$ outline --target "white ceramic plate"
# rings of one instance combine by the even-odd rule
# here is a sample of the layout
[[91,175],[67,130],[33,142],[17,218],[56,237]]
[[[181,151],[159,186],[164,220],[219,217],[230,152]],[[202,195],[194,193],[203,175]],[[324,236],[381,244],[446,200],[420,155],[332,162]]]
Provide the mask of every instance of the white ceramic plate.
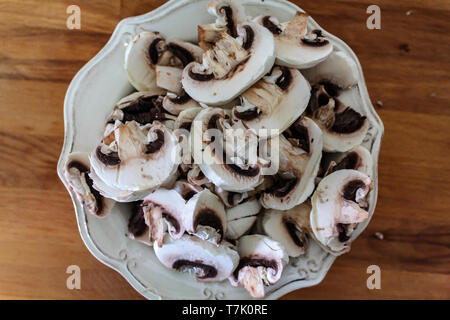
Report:
[[[65,140],[57,168],[60,178],[67,188],[68,184],[63,175],[63,167],[70,152],[90,152],[100,140],[104,121],[118,100],[130,93],[133,89],[129,83],[123,68],[125,45],[133,36],[143,30],[158,31],[164,36],[196,41],[197,24],[213,22],[213,18],[205,12],[208,0],[173,0],[147,14],[122,20],[116,28],[109,41],[102,50],[79,71],[72,81],[66,95],[64,108],[65,126]],[[197,282],[188,275],[167,269],[160,264],[155,256],[152,248],[126,238],[128,215],[127,205],[117,204],[110,215],[102,220],[86,214],[81,204],[73,193],[69,191],[74,205],[80,234],[86,246],[98,260],[117,271],[140,293],[148,299],[250,299],[248,293],[242,288],[234,288],[227,282],[207,284]],[[291,259],[280,281],[275,285],[266,289],[266,299],[276,299],[294,290],[315,285],[322,281],[335,258],[310,241],[307,255],[296,259]],[[363,144],[371,151],[374,161],[374,188],[370,195],[370,216],[374,212],[377,196],[377,162],[383,130],[383,126],[370,101],[363,75],[358,59],[348,46],[341,40],[325,32],[334,45],[336,50],[344,51],[356,61],[359,70],[360,78],[357,87],[345,95],[344,101],[351,104],[369,119],[371,127]],[[249,15],[254,16],[263,14],[276,16],[281,21],[287,21],[298,11],[303,11],[292,3],[281,0],[245,0],[245,6]],[[359,225],[354,237],[358,236],[370,222],[367,221]],[[310,28],[320,28],[314,20],[310,19]]]

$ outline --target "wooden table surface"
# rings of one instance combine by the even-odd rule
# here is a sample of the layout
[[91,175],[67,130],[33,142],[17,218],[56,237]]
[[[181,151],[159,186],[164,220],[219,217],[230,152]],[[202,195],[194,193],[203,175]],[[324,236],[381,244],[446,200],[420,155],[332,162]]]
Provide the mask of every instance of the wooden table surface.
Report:
[[[338,258],[321,285],[287,294],[286,299],[425,299],[450,298],[450,168],[449,164],[450,132],[450,2],[446,0],[423,1],[417,0],[349,0],[341,1],[294,1],[311,14],[322,27],[344,40],[357,54],[363,67],[372,101],[381,101],[384,106],[376,108],[386,126],[379,166],[379,197],[375,216],[367,229],[354,244],[351,253]],[[119,274],[100,263],[88,252],[79,235],[71,201],[56,173],[56,164],[64,140],[63,100],[70,81],[77,71],[105,45],[117,23],[123,18],[148,12],[165,2],[156,0],[68,0],[0,0],[0,299],[142,299]],[[70,265],[79,265],[82,273],[82,289],[70,291],[66,287],[66,268]],[[81,30],[67,30],[66,25],[66,7],[75,3],[81,7]],[[381,30],[367,30],[366,25],[366,9],[372,3],[381,7]],[[380,265],[382,290],[368,290],[366,286],[368,265]],[[374,232],[384,233],[384,241],[373,237]]]

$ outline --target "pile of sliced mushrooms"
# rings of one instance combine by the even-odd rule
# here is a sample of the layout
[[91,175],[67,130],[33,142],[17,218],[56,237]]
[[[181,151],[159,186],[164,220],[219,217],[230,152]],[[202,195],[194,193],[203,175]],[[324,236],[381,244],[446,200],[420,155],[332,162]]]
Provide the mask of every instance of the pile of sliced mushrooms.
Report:
[[[238,0],[210,0],[206,10],[216,18],[215,23],[198,26],[199,45],[177,39],[166,39],[158,32],[141,32],[127,45],[124,66],[130,82],[137,91],[117,102],[106,120],[101,141],[91,154],[71,153],[65,167],[66,178],[71,188],[88,212],[98,217],[106,216],[116,202],[130,202],[129,237],[153,248],[157,258],[166,268],[190,272],[196,280],[205,282],[229,280],[232,285],[245,287],[252,297],[261,298],[265,296],[265,288],[278,282],[289,260],[306,254],[309,241],[314,241],[326,251],[337,256],[349,251],[353,233],[359,224],[368,218],[368,195],[372,187],[372,157],[362,143],[370,126],[367,118],[338,98],[343,92],[357,86],[358,72],[355,62],[332,45],[322,30],[308,30],[308,14],[298,12],[290,21],[282,22],[271,16],[249,17]],[[223,163],[215,161],[218,156],[236,148],[225,136],[223,153],[211,148],[214,138],[203,133],[212,128],[221,131],[232,128],[244,130],[243,145],[247,136],[253,135],[257,150],[277,138],[279,142],[278,172],[267,174],[268,159],[261,159],[249,166],[243,152]],[[183,159],[182,163],[174,161],[174,155]],[[177,135],[175,130],[184,130],[185,134]],[[196,157],[209,160],[197,163]],[[193,139],[201,143],[194,146]]]

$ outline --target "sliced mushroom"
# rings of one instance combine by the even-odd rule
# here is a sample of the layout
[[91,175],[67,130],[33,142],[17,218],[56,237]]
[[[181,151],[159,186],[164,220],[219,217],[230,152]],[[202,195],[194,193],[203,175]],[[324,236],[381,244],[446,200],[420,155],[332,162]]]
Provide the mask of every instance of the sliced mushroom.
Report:
[[264,129],[268,129],[268,135],[273,131],[269,130],[278,130],[280,134],[293,123],[305,110],[310,99],[311,92],[311,88],[309,84],[298,70],[275,66],[272,70],[271,73],[255,84],[242,95],[242,105],[234,108],[232,112],[232,117],[243,122],[246,127],[253,129],[258,133],[260,137],[267,137]]
[[199,107],[190,107],[184,110],[183,110],[179,113],[177,118],[175,122],[175,128],[178,129],[184,129],[188,131],[192,130],[191,129],[191,126],[195,118],[202,109],[202,108],[198,106]]
[[331,156],[332,160],[328,161],[327,168],[323,176],[325,176],[336,171],[346,169],[351,169],[359,171],[365,174],[372,178],[373,164],[372,157],[370,153],[364,146],[359,145],[346,152],[347,153],[333,154]]
[[195,108],[190,108],[183,111],[179,114],[174,124],[174,132],[178,139],[181,150],[181,158],[180,169],[185,176],[191,169],[193,165],[193,161],[191,152],[190,135],[190,129],[193,121],[196,116],[202,109],[201,107],[193,107]]
[[354,86],[358,83],[359,75],[358,68],[354,60],[342,51],[338,51],[332,53],[327,59],[313,68],[302,70],[302,72],[306,79],[313,85],[321,83],[326,83],[334,85],[341,89],[346,89]]
[[177,180],[175,184],[173,189],[179,193],[186,202],[187,202],[195,195],[203,190],[203,188],[191,184],[185,180]]
[[226,210],[227,216],[227,226],[226,238],[232,240],[237,240],[251,229],[257,219],[257,216],[261,209],[261,205],[257,199],[253,199],[244,202]]
[[289,259],[284,247],[278,242],[268,237],[260,235],[248,235],[243,237],[239,240],[238,249],[240,259],[238,267],[234,271],[232,277],[228,278],[233,286],[244,286],[249,292],[252,297],[259,298],[263,298],[265,294],[264,290],[264,286],[268,286],[277,282],[281,277],[282,272]]
[[155,65],[160,64],[165,52],[165,41],[159,34],[151,32],[141,32],[128,44],[125,55],[125,67],[130,83],[139,91],[147,91],[157,88],[155,70]]
[[[262,218],[262,228],[265,234],[271,238],[281,243],[290,257],[297,257],[306,253],[307,246],[307,240],[306,235],[307,233],[305,221],[309,226],[309,214],[311,210],[311,206],[306,202],[288,211],[266,210]],[[303,224],[298,222],[303,218]],[[302,208],[300,210],[295,208]]]
[[339,99],[334,96],[336,94],[335,87],[329,84],[322,84],[313,87],[310,101],[307,110],[307,114],[318,124],[322,131],[324,136],[324,150],[328,152],[345,152],[362,143],[366,135],[370,125],[368,119],[352,108],[343,104]]
[[[190,139],[192,148],[193,157],[203,173],[214,185],[227,191],[240,192],[244,192],[252,189],[258,185],[263,181],[262,169],[260,163],[245,163],[246,159],[243,159],[233,151],[233,157],[238,159],[232,160],[229,155],[229,147],[231,144],[226,142],[223,132],[226,125],[225,122],[226,115],[224,110],[220,108],[205,108],[196,117],[192,126]],[[256,138],[252,141],[257,143]],[[219,137],[211,136],[213,134]],[[237,162],[238,160],[243,162]]]
[[175,94],[180,95],[183,93],[181,82],[182,74],[182,69],[176,67],[166,66],[156,66],[155,71],[156,69],[156,82],[158,87],[166,90]]
[[221,31],[224,31],[234,38],[238,38],[237,26],[247,20],[245,10],[241,2],[237,0],[210,0],[207,6],[207,11],[217,19],[214,24],[198,25],[198,37],[200,46],[205,50],[209,50],[218,39]]
[[202,61],[203,50],[198,46],[189,42],[183,41],[177,39],[167,40],[166,49],[173,55],[173,59],[170,61],[170,65],[182,68],[186,67],[190,63],[194,61],[201,63]]
[[[178,115],[183,111],[195,108],[200,108],[200,105],[194,100],[182,89],[181,95],[177,95],[172,93],[169,93],[164,97],[162,105],[164,109],[171,113],[171,114]],[[181,86],[181,81],[180,84]]]
[[198,165],[193,165],[192,169],[190,169],[187,175],[188,182],[193,185],[201,187],[206,186],[210,186],[212,187],[213,185],[209,180],[203,173]]
[[312,120],[306,117],[301,117],[282,135],[279,137],[280,147],[280,169],[278,173],[274,178],[274,184],[264,192],[260,200],[263,207],[280,210],[287,210],[302,203],[310,196],[314,189],[315,184],[315,180],[320,164],[323,143],[321,130]]
[[[166,43],[164,38],[157,33],[144,31],[138,34],[128,45],[125,54],[125,67],[130,83],[139,91],[146,91],[158,88],[156,73],[155,69],[157,65],[162,66],[170,66],[183,68],[189,63],[195,61],[201,62],[201,58],[203,51],[200,47],[190,43],[178,40],[171,40]],[[160,83],[164,82],[160,78]]]
[[103,197],[94,187],[92,179],[89,177],[90,165],[88,155],[84,153],[71,153],[68,158],[64,168],[64,174],[70,188],[75,194],[80,202],[82,203],[89,213],[98,217],[104,217],[110,212],[115,203],[113,200]]
[[181,194],[174,190],[169,190],[161,188],[146,196],[142,204],[145,221],[149,229],[149,240],[158,244],[158,246],[162,246],[167,227],[169,234],[173,239],[177,239],[181,238],[185,231],[185,226],[183,218],[186,207],[185,204],[186,203]]
[[237,30],[239,37],[234,38],[222,30],[219,39],[210,50],[206,51],[203,56],[203,65],[195,62],[190,64],[184,69],[182,81],[183,87],[188,94],[197,101],[211,106],[225,104],[231,101],[269,72],[274,63],[274,42],[272,34],[266,29],[256,23],[246,22],[238,25]]
[[150,241],[150,237],[149,228],[146,223],[145,219],[144,212],[142,205],[142,201],[132,203],[131,209],[131,213],[128,224],[128,229],[129,235],[128,233],[129,238],[140,242],[145,244],[149,246],[153,246],[153,242]]
[[162,106],[162,96],[166,92],[161,89],[154,89],[150,91],[132,93],[119,101],[108,118],[104,134],[105,140],[113,140],[113,132],[117,127],[116,122],[117,120],[123,123],[131,121],[135,121],[141,125],[149,124],[156,120],[157,120],[164,124],[167,120],[171,120],[175,119],[165,111]]
[[306,13],[297,12],[295,16],[288,22],[280,24],[275,17],[267,16],[261,16],[254,19],[254,21],[260,24],[269,30],[273,35],[275,39],[276,59],[276,63],[279,65],[300,69],[310,68],[325,60],[333,52],[333,46],[329,40],[325,38],[322,31],[318,29],[307,32],[307,26],[309,17]]
[[242,193],[227,191],[219,187],[213,186],[213,192],[221,199],[225,206],[229,208],[234,207],[248,198],[248,192]]
[[159,187],[171,178],[175,173],[177,169],[179,161],[179,147],[176,137],[163,125],[157,121],[143,126],[134,121],[131,121],[124,124],[120,124],[113,132],[112,136],[108,140],[104,139],[100,145],[93,151],[90,158],[91,166],[96,175],[107,185],[116,190],[122,190],[126,192],[146,191]]
[[134,202],[139,201],[146,197],[152,190],[134,191],[127,190],[123,190],[113,186],[107,184],[98,176],[94,170],[90,170],[89,176],[93,182],[94,189],[98,190],[102,196],[112,199],[118,202]]
[[154,246],[155,253],[160,262],[168,268],[193,274],[198,281],[207,282],[218,281],[222,281],[230,276],[238,264],[239,260],[239,254],[227,244],[225,242],[219,246],[194,236],[185,235],[179,239],[175,240],[166,236],[162,247]]
[[194,195],[188,200],[184,216],[184,223],[187,232],[200,238],[211,242],[217,244],[221,242],[227,229],[227,220],[224,206],[220,199],[209,190],[206,189]]
[[367,197],[372,185],[370,177],[359,171],[345,169],[334,172],[327,176],[321,181],[312,197],[312,209],[310,219],[311,226],[314,237],[322,247],[329,252],[337,256],[349,251],[352,234],[358,223],[361,223],[369,217],[368,209]]

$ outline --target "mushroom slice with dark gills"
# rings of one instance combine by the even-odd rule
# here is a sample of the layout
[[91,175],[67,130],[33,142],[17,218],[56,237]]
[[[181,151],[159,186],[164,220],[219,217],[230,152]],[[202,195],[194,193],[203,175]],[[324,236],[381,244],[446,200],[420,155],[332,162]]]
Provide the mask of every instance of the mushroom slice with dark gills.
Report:
[[143,211],[142,201],[132,202],[130,210],[131,214],[128,223],[128,236],[130,239],[138,241],[145,244],[149,246],[153,246],[153,242],[150,241],[150,237],[149,228],[145,220],[144,209]]
[[271,238],[281,243],[290,257],[296,257],[305,254],[308,244],[306,235],[307,235],[310,228],[309,225],[309,215],[312,208],[308,201],[287,211],[267,210],[263,214],[261,223],[264,233]]
[[163,245],[164,236],[167,230],[171,238],[176,239],[181,238],[185,231],[184,221],[183,220],[184,212],[186,209],[186,202],[180,193],[175,190],[169,190],[162,188],[160,188],[144,198],[142,205],[145,221],[149,229],[149,241],[154,242],[159,246]]
[[170,121],[174,121],[176,117],[169,114],[162,106],[163,96],[161,95],[165,95],[165,91],[161,89],[154,89],[150,91],[132,93],[119,101],[114,108],[113,112],[109,115],[104,133],[104,139],[113,132],[116,126],[115,123],[118,120],[123,123],[130,121],[135,121],[141,125],[151,124],[156,120],[164,124]]
[[[169,181],[176,172],[178,165],[179,147],[177,139],[169,129],[157,121],[143,126],[134,121],[131,121],[124,124],[119,124],[108,137],[103,139],[99,146],[92,152],[90,159],[92,170],[99,179],[113,190],[119,190],[125,193],[134,192],[148,193]],[[107,192],[108,190],[99,190]]]
[[184,69],[183,73],[182,82],[184,90],[195,100],[202,103],[213,106],[226,104],[234,99],[259,80],[270,71],[274,63],[274,42],[272,34],[266,29],[256,23],[246,22],[241,24],[237,27],[239,38],[234,38],[224,31],[220,32],[220,39],[215,43],[213,47],[205,52],[203,56],[203,63],[192,62]]
[[134,39],[128,44],[125,54],[125,67],[130,83],[139,91],[146,91],[157,88],[156,66],[170,66],[182,68],[187,64],[193,61],[197,61],[201,62],[202,49],[194,44],[178,40],[173,40],[166,42],[162,36],[157,33],[144,31],[136,35]]
[[[327,59],[311,69],[302,70],[302,72],[305,77],[312,85],[325,84],[329,87],[333,86],[340,89],[347,89],[354,86],[358,83],[359,75],[357,64],[350,56],[341,51],[337,51],[332,53]],[[332,96],[336,96],[338,94],[333,94],[328,90]]]
[[189,170],[187,175],[187,179],[189,183],[195,186],[211,188],[214,186],[204,174],[198,165],[194,164],[190,170]]
[[173,56],[170,61],[170,65],[175,67],[184,68],[190,63],[194,61],[201,63],[202,62],[202,58],[204,51],[197,45],[193,44],[189,42],[176,39],[167,40],[166,47],[167,51],[169,51]]
[[71,153],[68,158],[64,168],[64,175],[68,183],[70,188],[75,194],[78,199],[84,206],[90,214],[99,217],[103,217],[109,213],[115,203],[113,200],[103,197],[93,186],[93,181],[89,176],[90,166],[88,154],[84,153]]
[[310,218],[310,222],[313,236],[322,247],[332,254],[337,256],[350,251],[350,243],[352,234],[358,223],[365,221],[369,217],[369,213],[364,208],[368,208],[367,197],[372,185],[371,179],[364,173],[354,170],[349,170],[345,169],[336,171],[322,179],[312,197],[312,209]]
[[242,193],[227,191],[219,187],[213,186],[213,191],[222,201],[227,208],[231,208],[236,206],[248,198],[248,193],[246,192]]
[[312,120],[306,117],[301,117],[283,134],[279,137],[280,149],[279,171],[277,175],[273,177],[274,183],[272,186],[265,190],[260,200],[264,208],[283,210],[288,210],[302,203],[310,196],[314,189],[315,185],[315,179],[320,165],[323,143],[321,130]]
[[229,277],[237,266],[239,261],[239,256],[236,250],[233,249],[230,244],[224,242],[218,246],[210,242],[206,241],[194,236],[186,235],[177,240],[175,240],[166,235],[162,247],[154,246],[155,253],[160,262],[167,268],[190,273],[199,281],[204,282],[223,281]]
[[[191,128],[191,132],[190,137],[192,154],[195,162],[210,182],[226,191],[240,192],[240,193],[251,190],[263,182],[263,165],[260,160],[251,150],[256,151],[257,138],[248,130],[236,131],[227,121],[225,111],[220,108],[205,108],[197,115]],[[227,141],[230,132],[239,134],[237,143]],[[256,163],[244,163],[247,161],[245,151],[252,154],[252,160]]]
[[[199,104],[194,100],[183,90],[179,95],[170,92],[164,97],[162,105],[165,110],[174,115],[179,115],[183,111],[187,111],[185,110],[192,109],[201,108]],[[180,84],[181,86],[181,81]]]
[[251,229],[257,219],[258,214],[261,209],[261,205],[257,199],[247,200],[231,208],[226,208],[227,218],[227,226],[226,238],[232,240],[237,240]]
[[278,242],[268,237],[261,235],[248,235],[240,238],[238,245],[238,250],[240,258],[238,266],[234,271],[232,276],[228,279],[233,286],[244,286],[253,298],[263,298],[265,294],[264,290],[264,286],[268,286],[276,283],[280,279],[284,268],[288,262],[289,258],[283,246]]
[[190,184],[188,181],[182,179],[175,182],[173,189],[177,191],[182,197],[186,202],[188,201],[195,195],[203,190],[201,187]]
[[[327,86],[322,84],[317,86],[313,87],[311,98],[307,109],[307,113],[317,124],[321,129],[323,133],[324,150],[328,152],[345,152],[362,143],[366,135],[370,125],[368,119],[352,108],[343,104],[338,98],[334,97],[327,91]],[[329,88],[328,90],[333,90]]]
[[139,91],[147,91],[157,88],[156,79],[155,67],[158,63],[164,65],[169,63],[166,52],[166,45],[164,39],[159,34],[151,32],[141,32],[127,45],[125,56],[125,67],[130,83]]
[[301,69],[310,68],[325,60],[333,52],[333,46],[329,40],[325,38],[321,30],[313,30],[308,33],[307,26],[309,17],[306,13],[297,12],[295,16],[289,21],[285,23],[279,23],[275,17],[267,16],[259,16],[253,20],[268,29],[273,35],[275,39],[276,64],[293,68]]
[[265,137],[264,132],[270,132],[278,130],[278,134],[282,132],[292,124],[305,110],[310,99],[311,92],[311,88],[309,84],[298,70],[275,66],[269,74],[243,93],[241,97],[242,105],[232,109],[232,117],[243,122],[245,126],[254,130],[259,133],[260,137]]
[[191,62],[196,61],[201,63],[202,61],[203,50],[199,46],[180,40],[171,40],[166,42],[166,50],[171,53],[173,57],[170,59],[169,66],[161,65],[157,65],[155,66],[157,86],[178,95],[183,95],[184,92],[181,85],[182,73],[184,67]]
[[214,24],[198,25],[198,37],[200,46],[205,50],[211,48],[218,39],[221,31],[224,31],[234,38],[238,38],[237,26],[247,20],[245,10],[242,4],[239,0],[210,0],[207,6],[207,11],[217,19]]
[[220,199],[209,190],[206,189],[192,196],[187,202],[184,217],[184,222],[186,230],[189,234],[194,235],[204,240],[209,241],[215,244],[219,244],[222,240],[227,229],[227,220],[224,206]]
[[347,169],[351,169],[359,171],[371,177],[373,172],[373,162],[372,157],[370,153],[364,146],[358,145],[348,151],[349,152],[343,153],[327,154],[326,156],[327,160],[324,166],[323,170],[324,174],[321,176],[325,176],[339,170]]

